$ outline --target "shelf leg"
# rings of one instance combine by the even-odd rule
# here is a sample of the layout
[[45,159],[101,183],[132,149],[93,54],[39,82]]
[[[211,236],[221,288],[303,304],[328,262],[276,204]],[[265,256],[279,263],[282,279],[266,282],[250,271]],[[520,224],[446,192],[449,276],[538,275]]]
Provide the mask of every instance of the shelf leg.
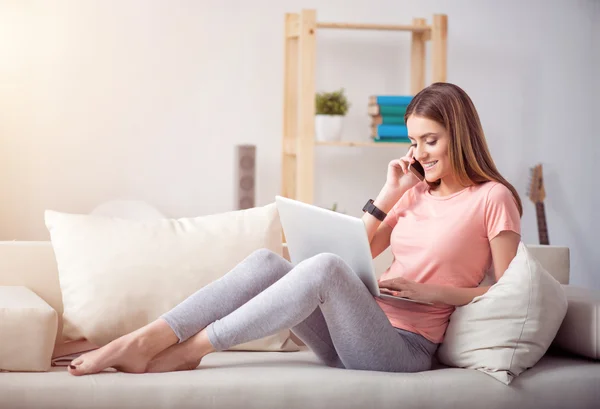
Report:
[[433,18],[432,35],[432,78],[432,82],[446,82],[447,60],[447,15],[439,14],[435,14]]
[[298,137],[296,147],[296,164],[297,168],[296,181],[296,199],[303,202],[312,204],[314,191],[315,121],[315,71],[316,49],[316,10],[302,10],[300,16],[299,41],[299,95]]
[[[425,78],[426,56],[425,35],[421,32],[412,32],[411,53],[411,80],[410,91],[413,96],[425,87]],[[422,18],[413,18],[412,24],[418,26],[426,26],[426,20]]]
[[283,108],[283,128],[282,153],[281,196],[296,199],[296,145],[298,134],[298,87],[299,83],[298,72],[299,63],[298,58],[298,37],[299,15],[295,13],[286,13],[285,18],[284,59],[284,85]]

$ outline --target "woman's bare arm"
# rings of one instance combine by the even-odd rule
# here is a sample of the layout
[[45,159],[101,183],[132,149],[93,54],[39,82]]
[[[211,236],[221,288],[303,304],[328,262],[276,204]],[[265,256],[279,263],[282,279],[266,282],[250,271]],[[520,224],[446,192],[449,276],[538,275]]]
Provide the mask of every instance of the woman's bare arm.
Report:
[[[390,237],[392,229],[389,225],[379,220],[369,213],[365,213],[362,218],[366,229],[367,235],[371,248],[371,252],[374,258],[387,248],[390,243]],[[404,192],[398,189],[390,189],[386,186],[384,186],[375,200],[373,204],[385,213],[389,213],[393,207],[398,201]]]

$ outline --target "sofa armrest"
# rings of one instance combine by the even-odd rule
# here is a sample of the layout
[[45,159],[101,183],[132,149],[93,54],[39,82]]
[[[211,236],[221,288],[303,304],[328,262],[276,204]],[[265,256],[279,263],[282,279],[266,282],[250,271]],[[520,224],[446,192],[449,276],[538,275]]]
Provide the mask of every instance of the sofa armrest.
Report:
[[23,286],[0,286],[0,370],[13,371],[46,371],[50,368],[52,352],[54,348],[58,325],[58,315],[56,311],[34,292]]
[[551,275],[561,284],[569,284],[570,276],[570,251],[569,247],[552,245],[548,245],[526,244],[527,247],[530,252]]
[[567,285],[563,285],[568,302],[568,310],[560,328],[552,344],[572,353],[597,360],[600,359],[600,291]]

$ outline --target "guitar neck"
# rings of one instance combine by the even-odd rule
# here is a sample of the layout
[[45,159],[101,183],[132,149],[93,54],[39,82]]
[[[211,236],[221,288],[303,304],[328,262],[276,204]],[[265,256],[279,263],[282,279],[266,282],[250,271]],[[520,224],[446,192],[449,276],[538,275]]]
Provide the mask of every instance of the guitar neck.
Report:
[[541,245],[549,245],[548,230],[547,230],[545,210],[544,203],[542,202],[538,202],[535,204],[536,208],[536,214],[538,227],[538,231],[539,241]]

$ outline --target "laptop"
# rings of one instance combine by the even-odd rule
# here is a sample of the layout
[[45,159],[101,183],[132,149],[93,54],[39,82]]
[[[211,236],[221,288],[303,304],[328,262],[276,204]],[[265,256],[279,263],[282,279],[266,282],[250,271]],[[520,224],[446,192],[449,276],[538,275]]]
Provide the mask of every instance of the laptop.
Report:
[[294,266],[306,259],[310,258],[321,253],[334,253],[348,264],[366,286],[373,296],[385,299],[390,299],[432,305],[432,303],[381,293],[378,285],[367,235],[362,219],[354,217],[291,199],[276,195],[276,203],[287,244],[291,262]]

